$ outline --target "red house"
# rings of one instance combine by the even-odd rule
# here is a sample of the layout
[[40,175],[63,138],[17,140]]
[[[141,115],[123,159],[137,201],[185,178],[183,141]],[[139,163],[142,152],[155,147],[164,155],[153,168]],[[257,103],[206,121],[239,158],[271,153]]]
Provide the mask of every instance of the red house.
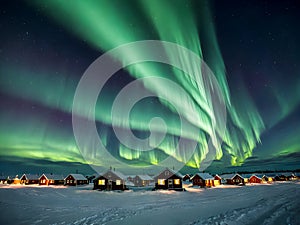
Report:
[[262,183],[262,181],[263,181],[261,176],[257,175],[253,175],[249,178],[249,182],[252,183]]
[[39,185],[63,185],[64,183],[64,179],[63,175],[49,174],[43,174],[39,179]]
[[192,181],[194,186],[206,187],[210,187],[214,186],[214,177],[213,177],[208,173],[196,173],[195,175],[191,177],[191,181]]
[[37,175],[27,174],[23,174],[21,178],[20,179],[20,183],[23,184],[27,185],[32,184],[39,184],[39,176]]

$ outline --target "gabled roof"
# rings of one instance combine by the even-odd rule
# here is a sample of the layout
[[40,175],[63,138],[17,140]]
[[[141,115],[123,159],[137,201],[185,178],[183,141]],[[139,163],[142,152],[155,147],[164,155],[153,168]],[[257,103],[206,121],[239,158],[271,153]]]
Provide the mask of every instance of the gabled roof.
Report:
[[233,174],[234,173],[230,174],[224,174],[220,176],[224,179],[232,179],[237,175],[241,177],[242,179],[243,177],[237,173]]
[[136,175],[142,180],[153,180],[153,178],[148,175]]
[[22,179],[25,175],[25,179],[28,180],[38,180],[39,178],[39,176],[34,174],[23,174],[21,178],[19,179]]
[[114,174],[118,177],[123,180],[125,180],[129,177],[127,176],[126,176],[120,172],[118,171],[108,170],[105,172],[98,175],[100,176],[98,176],[93,180],[96,180],[100,177],[105,175],[105,174],[109,173],[109,172]]
[[250,177],[254,176],[260,179],[262,179],[263,175],[259,174],[254,174]]
[[241,174],[242,177],[247,179],[251,179],[249,178],[254,174]]
[[41,174],[43,175],[39,177],[39,179],[44,175],[48,180],[64,180],[64,176],[63,175],[51,174]]
[[214,176],[213,178],[209,173],[196,173],[195,175],[191,177],[191,180],[193,180],[193,179],[197,174],[201,179],[206,180],[214,180]]
[[184,176],[179,172],[176,172],[176,171],[169,168],[167,168],[165,169],[158,174],[153,177],[153,178],[157,177],[161,174],[167,170],[173,174],[181,178],[181,180]]
[[65,179],[69,176],[71,176],[76,180],[86,180],[88,179],[81,174],[69,174]]

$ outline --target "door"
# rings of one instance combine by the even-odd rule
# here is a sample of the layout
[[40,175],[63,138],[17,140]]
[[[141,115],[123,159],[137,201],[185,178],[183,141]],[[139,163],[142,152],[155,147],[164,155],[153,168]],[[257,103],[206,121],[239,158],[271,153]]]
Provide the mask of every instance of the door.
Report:
[[110,190],[112,190],[112,180],[108,180],[108,185],[107,189]]
[[168,179],[168,188],[173,188],[173,180],[172,179]]

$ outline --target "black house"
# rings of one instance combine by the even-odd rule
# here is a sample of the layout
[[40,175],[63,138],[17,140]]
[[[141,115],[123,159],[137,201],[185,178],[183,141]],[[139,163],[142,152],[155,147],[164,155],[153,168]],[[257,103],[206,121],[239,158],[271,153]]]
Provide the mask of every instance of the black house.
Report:
[[126,176],[119,172],[109,170],[96,178],[95,178],[93,182],[94,182],[94,189],[103,190],[109,190],[107,191],[114,190],[125,190],[129,189],[126,186],[125,182],[126,180]]
[[178,172],[175,171],[168,168],[167,168],[159,174],[154,177],[155,183],[155,189],[175,190],[182,191],[184,190],[184,189],[182,185],[182,181],[183,175],[182,175]]

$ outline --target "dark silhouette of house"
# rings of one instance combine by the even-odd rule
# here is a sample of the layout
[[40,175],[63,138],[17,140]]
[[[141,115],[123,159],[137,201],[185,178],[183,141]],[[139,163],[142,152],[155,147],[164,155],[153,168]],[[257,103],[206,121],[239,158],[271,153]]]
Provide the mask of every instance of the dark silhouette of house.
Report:
[[237,185],[245,184],[244,179],[242,176],[236,173],[237,174],[225,174],[221,176],[223,180],[224,180],[226,184]]
[[191,176],[188,174],[187,174],[183,176],[183,181],[191,182],[190,181]]
[[214,186],[214,177],[213,177],[208,173],[196,173],[195,175],[191,177],[191,180],[194,186],[206,187],[210,187]]
[[34,184],[39,184],[39,177],[38,175],[30,174],[23,174],[21,178],[20,179],[20,183],[23,184],[27,185]]
[[109,170],[108,171],[100,175],[96,178],[94,180],[94,189],[103,190],[109,190],[107,191],[114,190],[125,190],[129,189],[126,186],[126,176],[120,172]]
[[69,174],[64,180],[64,184],[70,186],[83,185],[88,184],[88,179],[81,174]]
[[182,185],[182,181],[183,175],[178,172],[175,171],[168,168],[167,168],[159,174],[154,177],[155,183],[155,189],[159,189],[174,190],[183,191],[184,189]]

